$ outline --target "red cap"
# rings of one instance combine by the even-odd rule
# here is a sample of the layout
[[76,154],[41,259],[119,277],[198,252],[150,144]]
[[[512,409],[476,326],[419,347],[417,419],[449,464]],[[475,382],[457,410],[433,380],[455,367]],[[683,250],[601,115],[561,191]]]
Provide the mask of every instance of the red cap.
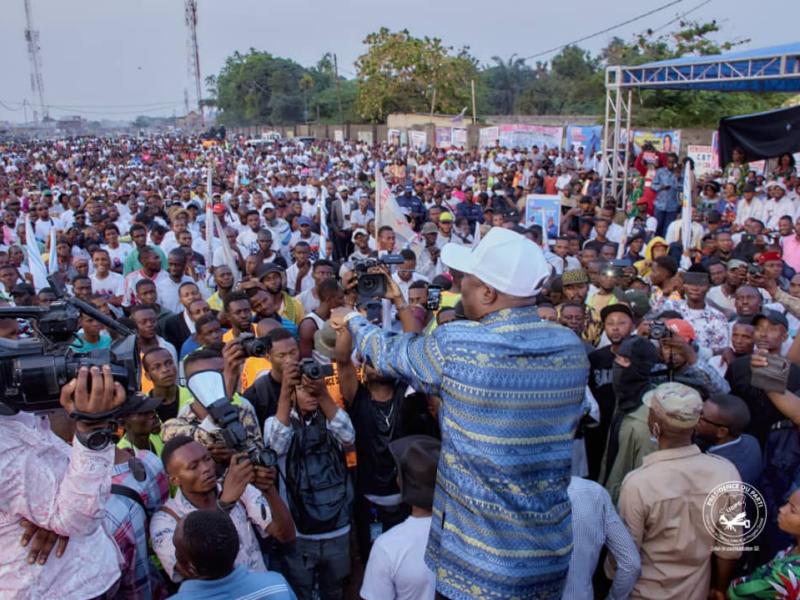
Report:
[[761,266],[767,262],[774,261],[783,261],[780,253],[776,251],[767,251],[769,252],[764,252],[759,255],[758,262]]
[[215,204],[212,209],[214,214],[219,215],[223,215],[226,211],[226,207],[222,204]]
[[696,333],[692,325],[688,321],[681,319],[669,319],[665,321],[666,326],[674,333],[688,341],[694,341],[696,337]]

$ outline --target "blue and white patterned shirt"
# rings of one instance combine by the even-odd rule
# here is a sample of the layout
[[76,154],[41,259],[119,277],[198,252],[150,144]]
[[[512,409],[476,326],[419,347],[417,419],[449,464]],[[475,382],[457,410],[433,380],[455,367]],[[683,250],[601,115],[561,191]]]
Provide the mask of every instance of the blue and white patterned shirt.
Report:
[[359,316],[347,321],[358,351],[383,373],[409,382],[414,388],[441,396],[442,446],[426,561],[437,575],[437,591],[453,600],[472,598],[561,598],[572,549],[571,517],[567,489],[570,479],[571,448],[588,378],[588,364],[581,340],[567,328],[539,319],[533,306],[491,312],[479,322],[457,321],[436,329],[430,336],[385,333]]

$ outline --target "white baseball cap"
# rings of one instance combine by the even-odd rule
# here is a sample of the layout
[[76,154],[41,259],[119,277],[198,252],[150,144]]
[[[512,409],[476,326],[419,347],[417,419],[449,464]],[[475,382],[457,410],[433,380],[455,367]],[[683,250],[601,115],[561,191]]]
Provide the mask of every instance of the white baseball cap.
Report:
[[506,228],[494,227],[486,235],[474,250],[463,245],[448,243],[442,248],[441,257],[444,264],[451,268],[474,276],[500,292],[517,297],[528,297],[536,295],[549,275],[551,270],[539,246],[527,238]]

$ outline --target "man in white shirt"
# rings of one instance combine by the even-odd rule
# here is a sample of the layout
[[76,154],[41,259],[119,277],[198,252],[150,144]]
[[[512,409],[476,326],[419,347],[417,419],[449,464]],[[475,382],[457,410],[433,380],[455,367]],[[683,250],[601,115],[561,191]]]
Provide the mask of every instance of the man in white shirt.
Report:
[[124,277],[118,273],[110,271],[111,265],[110,255],[107,250],[99,248],[92,253],[92,261],[95,271],[90,277],[92,288],[92,293],[103,296],[109,303],[118,306],[121,304],[123,293],[124,295]]
[[764,208],[763,203],[760,199],[756,198],[755,187],[755,183],[748,183],[744,185],[743,198],[738,201],[734,225],[737,229],[743,229],[747,220],[752,218],[763,222],[763,212]]
[[417,262],[415,253],[409,249],[403,249],[400,253],[404,260],[392,276],[392,278],[397,284],[401,291],[406,302],[408,302],[408,291],[412,283],[421,280],[429,283],[429,279],[416,271]]
[[440,442],[434,438],[422,435],[411,435],[391,442],[390,449],[397,464],[397,470],[403,502],[411,506],[411,515],[403,522],[377,537],[372,547],[366,567],[360,594],[364,600],[432,600],[435,596],[435,575],[425,564],[424,555],[431,523],[433,499],[438,462],[440,454]]
[[768,230],[777,230],[780,218],[784,216],[788,216],[794,219],[795,209],[794,205],[790,199],[786,196],[786,187],[782,182],[776,181],[772,181],[767,184],[767,189],[768,197],[764,204],[763,221]]
[[261,226],[261,219],[257,210],[248,210],[246,217],[246,228],[240,232],[237,238],[237,243],[248,251],[247,254],[255,253],[258,251],[257,236]]
[[304,242],[300,242],[295,247],[293,251],[295,262],[286,270],[287,289],[291,295],[297,295],[314,287],[314,282],[311,270],[310,254],[311,250],[308,244]]

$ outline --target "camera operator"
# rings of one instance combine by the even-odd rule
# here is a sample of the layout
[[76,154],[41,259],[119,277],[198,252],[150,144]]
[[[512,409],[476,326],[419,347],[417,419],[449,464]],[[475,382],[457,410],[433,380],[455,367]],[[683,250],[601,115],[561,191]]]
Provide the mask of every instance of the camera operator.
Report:
[[246,566],[249,571],[265,572],[266,568],[255,530],[263,537],[270,536],[282,543],[293,541],[294,531],[291,516],[275,487],[276,469],[252,464],[245,453],[234,455],[221,487],[217,480],[214,461],[208,449],[188,436],[178,435],[165,444],[162,459],[172,485],[178,488],[175,497],[167,501],[153,517],[150,524],[151,544],[168,576],[177,583],[190,575],[177,568],[173,537],[180,519],[197,510],[217,509],[226,512],[234,523],[239,534],[240,547],[234,564]]
[[[225,387],[233,405],[237,408],[239,420],[243,427],[249,440],[253,441],[258,447],[263,447],[261,431],[255,411],[249,402],[234,392],[239,376],[239,372],[244,359],[244,353],[239,343],[234,340],[227,343],[222,350],[211,348],[203,348],[190,353],[184,361],[184,369],[187,381],[195,373],[201,371],[214,371],[223,373]],[[215,425],[208,412],[198,399],[194,398],[190,404],[180,407],[178,416],[164,423],[162,429],[162,438],[165,442],[180,435],[186,435],[208,448],[221,473],[227,465],[234,452],[226,445],[220,428]]]
[[[120,576],[116,545],[102,525],[111,484],[115,452],[109,422],[76,421],[76,436],[71,449],[50,431],[46,418],[25,412],[0,417],[0,512],[3,559],[0,569],[0,597],[78,599],[98,597],[107,594],[111,596]],[[101,415],[122,405],[125,400],[125,392],[119,383],[113,381],[110,366],[80,368],[77,377],[61,389],[60,404],[69,415],[76,411],[92,415]],[[61,537],[55,558],[47,559],[46,553],[32,552],[25,546],[33,535],[38,548],[44,530]],[[20,545],[23,521],[30,522]],[[32,527],[41,529],[33,534]]]
[[[654,375],[653,380],[656,385],[670,381],[677,381],[698,389],[705,389],[706,396],[728,394],[730,390],[730,385],[708,361],[699,356],[695,330],[689,322],[682,319],[667,319],[664,323],[667,329],[667,335],[658,338],[660,356],[663,363],[660,369],[663,374],[659,375]],[[651,324],[651,338],[653,330]],[[660,371],[657,365],[656,372]]]
[[324,380],[302,377],[297,363],[287,363],[284,367],[280,397],[276,414],[268,419],[265,426],[265,436],[270,447],[278,454],[281,470],[285,473],[286,485],[280,488],[290,508],[297,530],[296,542],[284,557],[285,562],[282,571],[300,600],[311,600],[314,580],[318,580],[322,599],[342,599],[344,580],[350,573],[349,535],[353,496],[343,446],[352,444],[356,438],[352,423],[345,411],[337,407],[327,390]]

